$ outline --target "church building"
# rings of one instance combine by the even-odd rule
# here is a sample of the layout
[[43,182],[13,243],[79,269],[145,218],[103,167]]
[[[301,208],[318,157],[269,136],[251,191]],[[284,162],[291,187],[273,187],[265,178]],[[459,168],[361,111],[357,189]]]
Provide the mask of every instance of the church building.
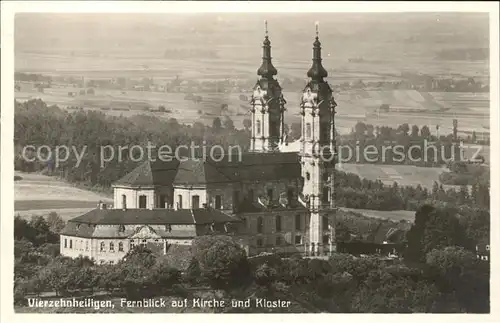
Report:
[[[245,247],[249,255],[270,252],[287,254],[296,253],[313,256],[328,255],[335,250],[334,222],[335,208],[333,190],[336,155],[335,130],[335,103],[331,88],[325,79],[329,75],[322,65],[321,46],[317,30],[312,52],[312,65],[307,72],[308,82],[302,93],[300,107],[287,107],[281,86],[275,77],[279,71],[272,64],[271,45],[266,27],[261,67],[257,70],[258,77],[250,103],[251,121],[250,150],[238,158],[223,156],[222,160],[200,159],[161,161],[146,161],[114,184],[114,208],[110,209],[103,205],[92,211],[69,221],[61,234],[61,254],[72,257],[89,256],[99,263],[116,262],[137,244],[155,245],[164,253],[170,245],[189,245],[196,236],[208,234],[233,234]],[[296,144],[299,149],[292,151],[285,145],[284,118],[287,109],[301,112],[302,136]]]

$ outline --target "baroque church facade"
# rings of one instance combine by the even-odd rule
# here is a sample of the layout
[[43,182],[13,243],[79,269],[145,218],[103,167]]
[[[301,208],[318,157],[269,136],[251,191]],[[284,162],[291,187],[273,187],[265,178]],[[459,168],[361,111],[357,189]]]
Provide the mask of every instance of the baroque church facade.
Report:
[[313,44],[312,65],[307,72],[308,82],[302,94],[300,107],[291,107],[300,111],[302,134],[295,151],[285,144],[284,121],[286,102],[276,76],[278,72],[271,62],[271,43],[266,31],[264,42],[262,63],[257,72],[259,77],[254,87],[251,102],[251,149],[240,156],[225,156],[221,159],[199,159],[160,161],[146,161],[114,184],[114,209],[101,204],[97,209],[69,221],[61,233],[61,254],[72,257],[87,256],[99,263],[113,263],[119,260],[135,245],[148,245],[164,253],[173,245],[189,245],[196,236],[211,234],[227,234],[235,236],[251,255],[264,252],[299,253],[311,256],[327,255],[336,250],[334,223],[335,210],[334,197],[334,171],[336,159],[335,126],[335,103],[330,86],[325,79],[329,75],[322,65],[321,44],[317,33]]

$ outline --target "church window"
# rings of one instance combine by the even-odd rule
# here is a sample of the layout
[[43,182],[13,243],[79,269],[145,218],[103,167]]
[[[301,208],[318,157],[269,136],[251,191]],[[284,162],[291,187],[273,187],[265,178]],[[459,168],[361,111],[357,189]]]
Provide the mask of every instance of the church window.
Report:
[[259,135],[260,135],[261,131],[261,124],[260,120],[257,120],[256,123],[256,134]]
[[249,201],[253,202],[254,198],[254,190],[252,189],[251,188],[248,192],[248,197]]
[[123,242],[119,242],[118,247],[118,251],[122,252],[123,250],[124,252],[123,246]]
[[323,238],[323,244],[329,244],[329,239],[330,241],[329,237],[330,239],[329,235],[324,235]]
[[162,194],[161,194],[159,198],[159,206],[157,207],[162,208],[166,208],[166,195]]
[[194,195],[193,197],[192,195],[192,209],[198,209],[200,206],[200,197],[198,195]]
[[102,242],[100,244],[100,251],[103,252],[105,251],[105,244],[106,243]]
[[282,216],[278,215],[276,217],[276,232],[280,232],[282,229],[281,217]]
[[329,220],[327,216],[326,215],[322,217],[322,222],[323,230],[328,230],[329,228]]
[[70,238],[69,243],[69,248],[72,249],[72,241]]
[[257,222],[257,232],[259,233],[263,233],[263,219],[262,217],[258,217]]
[[147,202],[147,197],[145,195],[141,195],[140,197],[139,195],[139,208],[144,209],[146,208]]
[[124,232],[125,230],[125,229],[124,225],[120,225],[119,228],[119,232]]
[[182,195],[178,195],[178,209],[182,209],[183,207],[183,202]]
[[238,191],[233,191],[233,199],[232,204],[233,212],[237,212],[239,201],[239,196],[240,192]]
[[295,229],[297,230],[301,230],[301,216],[300,214],[296,214],[295,219]]
[[287,201],[289,205],[290,205],[293,199],[294,193],[294,189],[292,188],[288,188],[287,193]]
[[330,188],[328,187],[323,187],[322,198],[322,202],[324,203],[328,203],[330,199]]
[[302,244],[302,236],[300,235],[296,235],[295,238],[295,244]]
[[122,194],[122,208],[125,209],[127,208],[127,199],[125,194]]
[[221,209],[222,207],[222,196],[220,195],[216,195],[215,198],[215,209]]
[[115,243],[111,242],[110,241],[109,250],[113,252],[114,250],[114,244]]
[[311,139],[312,135],[311,125],[312,124],[308,123],[306,125],[306,139]]
[[64,248],[67,248],[67,240],[65,237],[64,242]]
[[274,189],[271,188],[267,189],[267,196],[269,200],[272,200],[273,198],[273,190]]

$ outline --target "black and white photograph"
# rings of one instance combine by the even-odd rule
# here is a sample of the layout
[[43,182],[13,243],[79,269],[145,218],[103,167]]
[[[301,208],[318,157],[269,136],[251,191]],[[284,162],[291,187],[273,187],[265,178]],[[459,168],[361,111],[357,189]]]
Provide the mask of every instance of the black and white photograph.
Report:
[[52,3],[46,10],[19,4],[2,4],[2,228],[2,309],[12,313],[12,323],[18,314],[195,313],[333,313],[449,313],[490,314],[494,312],[491,249],[499,222],[489,215],[498,215],[498,169],[498,111],[498,30],[498,3],[469,3],[470,11],[437,8],[396,10],[388,3],[356,5],[350,11],[332,2],[247,2],[238,6],[237,2],[171,4],[151,2],[135,12],[131,2],[112,1],[107,11],[99,1],[70,7],[68,2]]

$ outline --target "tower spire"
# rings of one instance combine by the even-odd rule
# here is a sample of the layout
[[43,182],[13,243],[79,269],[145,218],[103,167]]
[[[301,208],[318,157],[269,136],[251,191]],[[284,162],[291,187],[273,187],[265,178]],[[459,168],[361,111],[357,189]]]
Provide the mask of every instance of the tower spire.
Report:
[[263,60],[261,65],[257,72],[258,75],[264,78],[268,78],[269,79],[271,78],[275,75],[277,75],[277,71],[275,67],[273,65],[271,59],[272,59],[271,54],[271,43],[269,39],[268,32],[267,20],[265,20],[265,38],[263,42],[263,56],[262,58]]
[[328,76],[327,72],[322,65],[321,60],[322,62],[321,51],[321,43],[319,40],[319,22],[316,22],[316,36],[315,40],[313,44],[313,63],[311,67],[307,73],[307,76],[311,78],[313,81],[322,82],[324,78]]

